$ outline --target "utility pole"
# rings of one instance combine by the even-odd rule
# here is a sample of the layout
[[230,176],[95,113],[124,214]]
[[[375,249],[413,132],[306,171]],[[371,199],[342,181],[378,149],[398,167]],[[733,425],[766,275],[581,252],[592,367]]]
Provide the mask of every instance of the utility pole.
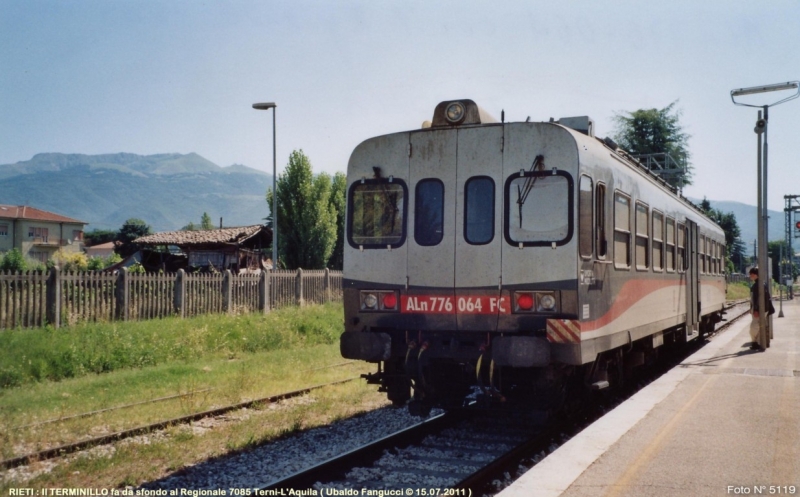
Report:
[[[758,233],[759,300],[758,304],[759,314],[759,344],[763,349],[768,348],[771,332],[771,321],[768,317],[765,299],[765,290],[768,284],[769,277],[767,251],[768,240],[767,235],[768,211],[767,207],[768,199],[768,146],[767,133],[769,118],[769,107],[800,97],[800,81],[791,81],[783,83],[738,89],[730,91],[731,99],[735,105],[752,107],[760,109],[754,130],[757,135],[758,154],[757,162]],[[749,104],[735,101],[737,97],[780,91],[793,90],[792,94],[771,104],[761,105]]]

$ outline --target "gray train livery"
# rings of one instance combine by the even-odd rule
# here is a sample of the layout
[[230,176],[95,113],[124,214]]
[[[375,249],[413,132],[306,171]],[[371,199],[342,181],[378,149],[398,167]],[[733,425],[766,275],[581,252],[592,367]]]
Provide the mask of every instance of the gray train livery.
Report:
[[502,401],[513,398],[531,399],[549,405],[559,401],[571,383],[599,390],[631,379],[637,367],[651,360],[665,344],[686,342],[713,330],[722,313],[725,295],[723,230],[677,192],[608,139],[595,138],[589,117],[566,118],[548,122],[497,122],[469,99],[441,102],[421,129],[370,138],[356,148],[349,159],[344,267],[345,330],[339,341],[343,357],[378,363],[377,373],[367,375],[396,405],[408,404],[413,413],[426,414],[432,406],[456,407],[471,395]]

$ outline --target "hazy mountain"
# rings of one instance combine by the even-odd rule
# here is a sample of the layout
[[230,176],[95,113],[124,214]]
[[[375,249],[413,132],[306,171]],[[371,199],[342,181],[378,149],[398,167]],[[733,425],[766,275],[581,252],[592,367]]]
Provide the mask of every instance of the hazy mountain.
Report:
[[242,165],[235,165],[223,168],[196,154],[163,154],[144,156],[126,153],[98,155],[48,153],[35,155],[31,160],[0,166],[0,204],[28,205],[89,222],[89,229],[118,229],[126,219],[133,217],[143,219],[157,231],[177,230],[191,221],[198,225],[203,212],[207,212],[217,226],[221,216],[225,226],[259,224],[270,213],[264,195],[271,184],[271,175]]
[[[746,253],[752,253],[753,249],[753,243],[757,236],[757,207],[739,202],[733,201],[717,201],[708,199],[711,207],[726,213],[733,212],[736,218],[741,231],[741,236],[742,240],[748,248]],[[785,215],[783,211],[768,210],[769,221],[768,232],[768,237],[769,241],[783,240],[785,236]],[[800,240],[795,239],[793,244],[796,250],[800,250]],[[701,199],[689,198],[699,206]]]

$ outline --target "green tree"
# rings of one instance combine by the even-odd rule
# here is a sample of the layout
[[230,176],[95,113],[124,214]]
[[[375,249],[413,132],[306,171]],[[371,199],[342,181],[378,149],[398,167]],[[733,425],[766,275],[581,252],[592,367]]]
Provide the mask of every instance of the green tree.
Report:
[[346,175],[341,172],[337,172],[333,177],[330,201],[332,206],[336,209],[336,230],[337,236],[332,255],[327,266],[332,269],[343,270],[343,253],[345,233],[345,217],[346,195]]
[[[278,219],[277,221],[279,258],[284,267],[292,269],[300,267],[307,269],[320,269],[325,267],[331,256],[336,240],[336,211],[330,200],[332,185],[330,176],[324,173],[314,176],[309,158],[300,150],[296,150],[291,153],[288,165],[278,179],[277,188]],[[268,204],[272,206],[273,192],[269,189],[266,196]]]
[[190,221],[188,224],[181,228],[181,231],[196,231],[199,229],[197,225]]
[[84,241],[86,246],[93,246],[110,242],[115,241],[117,237],[118,232],[113,230],[93,229],[94,230],[84,233]]
[[688,145],[689,134],[685,133],[680,123],[681,112],[676,108],[677,100],[662,109],[641,109],[631,112],[625,112],[615,115],[613,119],[616,124],[614,139],[623,149],[635,156],[664,153],[668,154],[676,161],[685,163],[685,171],[673,175],[665,176],[676,188],[691,184],[692,168],[689,160],[690,156]]
[[0,261],[0,271],[9,271],[14,272],[19,271],[19,272],[27,270],[27,264],[21,252],[17,248],[13,248],[5,254]]
[[211,218],[207,212],[204,212],[201,218],[201,222],[200,229],[203,230],[210,230],[214,229],[214,226],[212,222]]
[[[773,280],[778,281],[780,276],[779,262],[782,248],[783,257],[785,261],[793,261],[794,251],[791,246],[786,244],[785,240],[781,240],[779,241],[772,241],[768,242],[768,257],[771,258],[772,264],[772,272]],[[784,266],[784,277],[787,277],[790,271],[793,279],[798,276],[798,269],[792,264],[786,263]]]
[[745,252],[745,247],[744,243],[741,239],[741,231],[735,216],[734,212],[724,213],[717,209],[711,207],[710,203],[705,197],[699,206],[706,214],[710,218],[722,228],[725,234],[726,252],[728,259],[732,262],[734,267],[739,268],[743,267]]
[[134,253],[138,248],[132,243],[137,238],[151,234],[153,229],[143,220],[136,218],[128,218],[123,224],[118,233],[117,238],[122,244],[119,250],[120,254],[124,257]]

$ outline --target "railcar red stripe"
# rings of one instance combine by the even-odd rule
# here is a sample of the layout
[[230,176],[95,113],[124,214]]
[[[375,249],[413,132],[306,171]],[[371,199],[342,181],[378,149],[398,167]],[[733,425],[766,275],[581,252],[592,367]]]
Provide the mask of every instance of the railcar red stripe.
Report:
[[684,280],[630,280],[624,284],[609,311],[596,320],[581,322],[580,332],[588,332],[596,330],[605,326],[618,318],[638,302],[654,292],[668,287],[685,285]]

